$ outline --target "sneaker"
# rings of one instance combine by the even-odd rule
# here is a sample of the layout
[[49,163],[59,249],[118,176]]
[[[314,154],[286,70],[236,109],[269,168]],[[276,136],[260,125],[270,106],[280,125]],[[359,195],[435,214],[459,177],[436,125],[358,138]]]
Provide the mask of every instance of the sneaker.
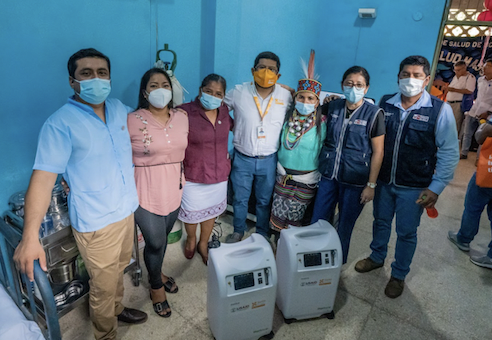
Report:
[[244,235],[244,233],[234,232],[233,233],[228,235],[226,238],[225,243],[236,243],[241,241]]
[[491,258],[486,255],[479,255],[477,256],[470,256],[470,261],[476,265],[482,267],[492,269],[492,258]]
[[471,249],[470,248],[469,243],[465,243],[461,242],[457,239],[457,232],[448,231],[448,239],[453,243],[461,250],[467,252]]
[[360,273],[365,273],[381,267],[384,265],[384,261],[383,263],[378,263],[374,261],[369,257],[364,259],[357,262],[355,266],[355,270]]
[[461,154],[460,157],[460,159],[467,159],[467,155]]
[[390,298],[395,298],[399,297],[402,293],[404,288],[404,280],[397,279],[392,276],[391,277],[385,289],[385,295]]

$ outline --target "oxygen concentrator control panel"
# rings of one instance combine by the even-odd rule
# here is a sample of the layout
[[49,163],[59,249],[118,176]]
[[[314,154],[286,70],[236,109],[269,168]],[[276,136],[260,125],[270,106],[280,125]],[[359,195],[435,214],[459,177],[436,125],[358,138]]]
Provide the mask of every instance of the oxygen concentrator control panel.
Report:
[[334,267],[336,264],[337,254],[337,250],[329,250],[325,251],[309,253],[298,253],[297,258],[298,270],[307,269],[315,269]]
[[238,293],[240,292],[242,293],[247,291],[260,289],[270,285],[271,277],[270,268],[264,268],[262,269],[258,269],[250,272],[227,276],[226,278],[227,290],[228,294]]

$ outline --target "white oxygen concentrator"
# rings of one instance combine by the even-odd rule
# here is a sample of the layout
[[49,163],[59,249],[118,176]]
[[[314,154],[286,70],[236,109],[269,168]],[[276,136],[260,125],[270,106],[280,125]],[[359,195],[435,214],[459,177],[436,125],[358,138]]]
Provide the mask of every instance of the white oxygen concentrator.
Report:
[[330,319],[334,317],[333,307],[336,295],[342,263],[342,256],[341,245],[337,231],[326,220],[319,220],[318,222],[306,227],[290,227],[281,231],[277,249],[276,258],[278,276],[277,305],[282,312],[286,323],[291,323],[295,318],[296,320],[318,317],[325,315]]
[[246,239],[240,242],[232,244],[222,244],[219,248],[209,249],[207,292],[207,311],[210,328],[216,340],[242,340],[257,339],[263,336],[273,337],[272,329],[277,285],[277,272],[273,252],[267,240],[259,234],[255,233]]

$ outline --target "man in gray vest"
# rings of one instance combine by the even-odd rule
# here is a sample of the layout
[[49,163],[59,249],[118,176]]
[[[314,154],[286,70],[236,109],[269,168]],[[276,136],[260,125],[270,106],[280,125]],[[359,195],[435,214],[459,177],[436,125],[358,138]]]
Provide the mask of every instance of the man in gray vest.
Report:
[[417,228],[424,208],[433,208],[440,194],[451,180],[459,160],[459,151],[455,119],[451,107],[423,90],[430,80],[430,65],[427,59],[421,56],[409,56],[401,62],[398,76],[399,92],[394,95],[386,95],[381,99],[380,106],[385,112],[386,131],[384,157],[378,180],[374,201],[373,239],[370,246],[372,253],[368,258],[358,261],[355,266],[356,271],[364,273],[383,266],[387,251],[393,217],[396,215],[396,231],[397,235],[395,259],[392,265],[391,277],[385,289],[385,294],[392,299],[402,295],[405,277],[409,273],[417,242]]

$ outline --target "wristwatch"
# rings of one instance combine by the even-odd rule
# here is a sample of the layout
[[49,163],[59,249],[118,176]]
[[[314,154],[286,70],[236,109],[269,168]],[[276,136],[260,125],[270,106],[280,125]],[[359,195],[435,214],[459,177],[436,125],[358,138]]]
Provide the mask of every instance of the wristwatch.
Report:
[[376,188],[377,184],[376,183],[368,182],[367,181],[367,185],[368,187],[373,189]]

